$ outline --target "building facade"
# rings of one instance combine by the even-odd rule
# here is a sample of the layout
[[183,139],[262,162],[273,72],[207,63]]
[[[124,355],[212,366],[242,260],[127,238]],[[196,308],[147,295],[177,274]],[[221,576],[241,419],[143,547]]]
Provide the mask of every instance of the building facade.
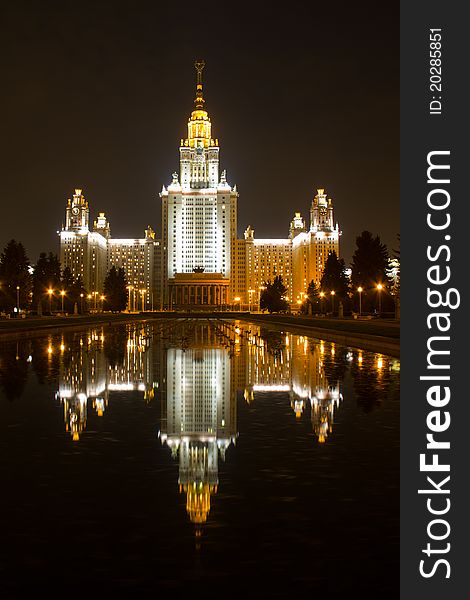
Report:
[[60,260],[62,268],[69,268],[75,281],[80,277],[84,287],[92,298],[91,309],[96,303],[96,297],[102,294],[106,276],[111,267],[123,268],[129,288],[129,310],[152,310],[161,308],[161,241],[155,238],[155,233],[150,226],[146,229],[144,239],[112,239],[110,225],[104,213],[99,213],[93,224],[93,231],[89,227],[89,204],[85,199],[81,189],[76,189],[72,199],[67,199],[65,224],[59,233],[60,241]]
[[237,237],[237,188],[228,183],[225,170],[219,170],[220,141],[213,136],[212,123],[205,106],[202,78],[205,61],[196,61],[196,91],[193,110],[188,120],[186,137],[181,139],[179,147],[179,172],[173,172],[171,183],[161,189],[161,238],[157,239],[155,232],[148,226],[143,239],[115,239],[111,237],[110,225],[104,213],[99,213],[91,231],[89,227],[89,206],[80,189],[67,201],[65,225],[60,233],[60,258],[63,267],[69,266],[75,279],[80,276],[86,289],[92,293],[101,292],[106,274],[112,266],[123,268],[129,285],[129,308],[134,310],[229,309],[258,310],[263,287],[279,275],[287,289],[286,298],[294,309],[304,300],[310,281],[319,284],[328,254],[333,251],[340,257],[339,240],[341,233],[334,219],[333,201],[321,187],[311,201],[309,226],[300,212],[295,212],[285,239],[257,239],[253,228],[248,225],[242,238]]
[[208,113],[204,108],[205,100],[203,96],[202,73],[205,63],[198,60],[195,64],[197,73],[195,107],[190,116],[187,127],[187,137],[181,140],[179,149],[180,159],[180,174],[173,173],[171,184],[167,188],[163,186],[160,196],[162,201],[163,265],[162,273],[165,305],[172,308],[187,306],[227,306],[234,291],[234,279],[232,257],[237,236],[237,189],[228,184],[225,171],[219,174],[219,141],[212,136],[212,125]]

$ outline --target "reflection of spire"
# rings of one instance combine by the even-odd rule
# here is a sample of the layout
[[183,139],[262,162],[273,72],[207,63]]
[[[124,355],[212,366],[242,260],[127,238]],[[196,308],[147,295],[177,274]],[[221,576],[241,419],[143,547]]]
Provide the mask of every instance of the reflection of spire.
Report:
[[201,525],[207,521],[207,516],[210,510],[210,495],[217,492],[217,485],[201,482],[197,483],[192,481],[192,484],[181,485],[179,490],[187,493],[186,509],[191,522],[197,525]]
[[299,419],[302,415],[304,408],[304,400],[300,398],[291,397],[291,406],[295,414],[297,419]]
[[[154,396],[153,371],[151,344],[148,328],[139,324],[130,326],[121,325],[109,331],[105,337],[103,329],[90,329],[84,334],[72,334],[66,344],[63,338],[60,344],[60,364],[58,397],[64,405],[64,418],[66,425],[66,430],[71,432],[73,439],[77,441],[86,427],[87,415],[87,404],[89,400],[98,417],[103,417],[107,408],[110,391],[141,391],[147,404]],[[56,351],[51,337],[47,349],[48,359],[52,357]]]
[[85,430],[87,418],[87,399],[85,395],[79,393],[73,398],[62,398],[64,405],[64,418],[66,425],[66,431],[69,431],[72,436],[73,441],[78,441],[82,432]]
[[179,347],[168,347],[166,359],[166,400],[160,438],[171,449],[173,457],[179,456],[179,491],[186,494],[186,508],[190,521],[195,525],[196,545],[198,549],[203,526],[207,521],[210,510],[211,495],[217,493],[219,456],[223,461],[226,449],[235,441],[235,410],[230,387],[231,367],[228,350],[224,343],[225,325],[211,326],[208,330],[206,325],[189,323],[172,332],[172,339]]
[[339,405],[342,396],[339,390],[339,381],[336,386],[329,386],[326,388],[320,388],[315,390],[315,394],[311,399],[312,410],[311,415],[313,429],[319,443],[324,443],[327,437],[332,431],[335,410]]

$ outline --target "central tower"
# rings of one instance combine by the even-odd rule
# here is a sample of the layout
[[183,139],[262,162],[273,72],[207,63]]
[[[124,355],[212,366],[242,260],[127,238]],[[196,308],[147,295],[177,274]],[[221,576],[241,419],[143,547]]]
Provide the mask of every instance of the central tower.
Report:
[[237,191],[227,183],[225,171],[219,174],[219,140],[212,137],[212,124],[207,111],[204,107],[203,78],[204,61],[198,59],[195,63],[196,75],[196,92],[193,109],[188,122],[186,138],[182,138],[180,144],[180,173],[174,172],[168,189],[163,186],[160,196],[162,200],[162,230],[164,238],[163,250],[164,303],[167,308],[188,307],[195,305],[229,305],[232,274],[232,259],[237,233]]
[[180,149],[180,178],[183,189],[195,189],[214,188],[219,184],[219,153],[218,140],[211,137],[211,122],[207,112],[204,108],[205,101],[203,96],[202,73],[205,65],[204,61],[196,61],[195,65],[197,73],[195,108],[192,112],[188,124],[188,131],[187,138],[181,140]]

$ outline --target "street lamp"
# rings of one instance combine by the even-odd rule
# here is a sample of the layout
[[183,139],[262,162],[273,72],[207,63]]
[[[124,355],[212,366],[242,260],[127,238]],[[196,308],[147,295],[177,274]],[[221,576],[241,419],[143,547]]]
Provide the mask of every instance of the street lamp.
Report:
[[[235,305],[237,303],[240,303],[240,296],[239,298],[238,296],[234,298]],[[239,305],[239,309],[240,311],[240,307]]]
[[47,292],[49,296],[49,312],[51,316],[52,314],[52,307],[51,303],[52,301],[52,297],[54,290],[51,288],[50,287],[47,291]]
[[332,303],[332,313],[334,316],[334,301],[335,291],[333,290],[331,291]]
[[258,287],[259,291],[258,307],[259,313],[261,310],[260,303],[261,293],[262,291],[267,289],[266,286],[262,286],[264,285]]
[[251,312],[252,297],[252,293],[256,290],[250,289],[248,290],[249,296],[249,312]]
[[17,294],[17,308],[18,314],[20,311],[19,300],[19,296],[20,286],[18,285],[16,286]]
[[325,294],[322,290],[319,295],[320,295],[320,311],[323,315],[323,299],[325,295]]
[[80,307],[81,314],[83,314],[83,302],[84,294],[82,293],[80,293],[80,305],[81,309]]
[[131,312],[131,290],[133,290],[133,286],[129,285],[127,288],[129,294],[128,305],[128,312]]
[[140,290],[142,302],[142,312],[144,312],[144,299],[146,291],[146,289],[141,289],[143,290]]
[[103,313],[103,305],[105,298],[105,296],[103,295],[100,296],[101,304],[101,310]]
[[383,286],[380,282],[379,284],[377,284],[378,295],[379,305],[379,317],[381,313],[381,292],[383,288]]
[[66,293],[65,290],[61,290],[60,293],[62,300],[62,314],[64,311],[64,297]]
[[359,316],[361,316],[362,310],[362,304],[361,300],[363,288],[360,286],[358,287],[359,299]]

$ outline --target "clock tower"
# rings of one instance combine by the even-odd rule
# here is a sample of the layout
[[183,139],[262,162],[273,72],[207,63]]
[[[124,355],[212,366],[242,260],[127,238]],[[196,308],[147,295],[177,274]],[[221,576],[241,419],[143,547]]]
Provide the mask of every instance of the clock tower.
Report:
[[85,233],[88,232],[89,224],[89,206],[82,193],[82,189],[76,189],[72,200],[68,198],[66,209],[66,217],[65,230]]

